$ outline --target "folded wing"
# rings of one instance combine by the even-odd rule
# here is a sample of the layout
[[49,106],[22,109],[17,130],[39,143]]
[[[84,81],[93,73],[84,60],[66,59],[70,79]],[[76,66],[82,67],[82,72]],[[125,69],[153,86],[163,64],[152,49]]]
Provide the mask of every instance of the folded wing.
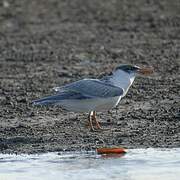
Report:
[[60,92],[68,90],[79,92],[85,95],[96,97],[104,97],[104,98],[108,97],[121,96],[123,93],[123,89],[119,87],[117,87],[113,85],[103,82],[97,79],[82,79],[84,80],[77,81],[69,84],[65,86],[59,87],[54,88],[54,89],[56,92]]
[[54,88],[57,94],[40,99],[33,102],[34,104],[39,105],[37,104],[44,105],[51,104],[55,104],[63,100],[78,99],[76,100],[80,99],[99,98],[107,98],[111,97],[120,96],[123,94],[123,89],[101,81],[97,79],[82,79],[84,80],[77,81],[69,84],[65,86]]

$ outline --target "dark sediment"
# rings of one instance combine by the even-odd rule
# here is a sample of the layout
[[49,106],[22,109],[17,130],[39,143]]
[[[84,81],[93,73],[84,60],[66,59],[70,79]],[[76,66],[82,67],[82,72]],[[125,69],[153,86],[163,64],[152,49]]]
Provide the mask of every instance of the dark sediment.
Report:
[[[130,1],[88,0],[60,1],[56,0],[40,1],[19,0],[15,1],[4,1],[0,2],[0,95],[0,152],[7,153],[31,153],[52,151],[90,149],[99,146],[109,146],[113,145],[131,148],[162,147],[180,147],[180,72],[179,68],[180,62],[180,4],[178,0],[171,2],[167,0],[159,1]],[[90,132],[86,126],[87,122],[87,114],[80,114],[68,113],[58,108],[36,108],[31,105],[31,100],[50,94],[53,87],[87,77],[98,77],[102,72],[109,73],[120,63],[129,63],[139,65],[152,65],[156,72],[150,77],[138,77],[126,96],[112,113],[99,113],[98,116],[103,127],[112,130],[100,132]]]

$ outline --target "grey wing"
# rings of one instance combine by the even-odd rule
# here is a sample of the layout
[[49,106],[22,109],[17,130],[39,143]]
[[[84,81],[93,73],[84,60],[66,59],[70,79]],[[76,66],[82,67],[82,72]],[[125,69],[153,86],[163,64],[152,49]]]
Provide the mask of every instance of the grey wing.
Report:
[[57,104],[61,101],[63,100],[74,99],[89,99],[93,98],[93,97],[81,94],[81,93],[69,90],[70,91],[66,91],[60,92],[57,94],[50,96],[45,97],[34,101],[32,103],[35,105],[44,105]]
[[123,89],[104,82],[97,79],[82,79],[84,80],[77,81],[62,87],[57,87],[55,90],[58,92],[69,91],[73,91],[81,93],[83,95],[93,97],[105,97],[103,98],[119,96],[123,95]]

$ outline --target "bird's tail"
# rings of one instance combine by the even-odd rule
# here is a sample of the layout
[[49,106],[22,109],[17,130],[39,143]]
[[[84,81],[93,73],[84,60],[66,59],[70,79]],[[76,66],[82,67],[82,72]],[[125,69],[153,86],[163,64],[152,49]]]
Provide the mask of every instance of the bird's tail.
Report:
[[50,96],[39,99],[32,102],[33,105],[62,105],[63,100],[75,99],[90,98],[86,96],[85,96],[78,92],[74,91],[66,91]]
[[60,101],[56,99],[58,98],[57,97],[55,94],[54,96],[50,96],[39,99],[32,101],[32,104],[35,105],[53,105],[57,104],[57,100],[58,102]]
[[60,105],[61,104],[63,100],[69,99],[75,97],[77,97],[79,94],[73,91],[72,92],[70,91],[67,92],[65,91],[54,95],[45,97],[40,99],[35,100],[31,103],[34,105],[58,105],[56,104]]

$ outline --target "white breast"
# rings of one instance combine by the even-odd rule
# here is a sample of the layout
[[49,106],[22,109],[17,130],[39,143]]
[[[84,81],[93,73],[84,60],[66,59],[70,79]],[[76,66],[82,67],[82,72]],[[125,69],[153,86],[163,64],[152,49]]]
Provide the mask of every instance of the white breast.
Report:
[[110,77],[110,81],[111,81],[113,85],[120,87],[124,90],[123,96],[121,97],[124,97],[128,91],[133,82],[135,78],[135,74],[134,73],[130,74],[125,72],[126,71],[118,70],[114,72],[113,73],[113,74],[111,78]]

